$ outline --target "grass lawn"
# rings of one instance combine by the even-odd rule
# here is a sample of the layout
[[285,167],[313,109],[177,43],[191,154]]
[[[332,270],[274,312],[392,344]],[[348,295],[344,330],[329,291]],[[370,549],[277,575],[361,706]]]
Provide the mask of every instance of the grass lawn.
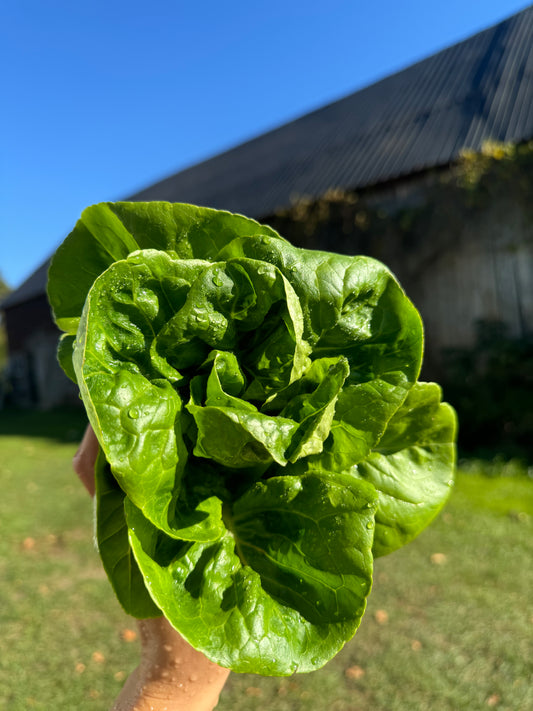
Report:
[[[532,540],[533,526],[533,482],[524,477],[491,478],[461,472],[450,502],[435,524],[404,550],[376,562],[374,589],[362,625],[355,638],[321,671],[289,678],[264,678],[252,675],[232,675],[216,711],[427,711],[474,711],[494,708],[500,711],[527,711],[533,708],[533,594]],[[138,650],[134,624],[121,610],[102,571],[92,541],[92,505],[71,471],[70,461],[85,425],[81,413],[20,414],[0,412],[0,707],[14,711],[62,709],[108,710],[128,673],[135,666]]]

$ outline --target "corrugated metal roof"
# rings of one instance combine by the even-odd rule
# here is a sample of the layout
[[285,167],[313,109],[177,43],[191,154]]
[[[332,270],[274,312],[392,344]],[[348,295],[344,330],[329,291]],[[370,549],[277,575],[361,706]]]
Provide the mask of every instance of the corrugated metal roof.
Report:
[[[360,189],[452,162],[463,149],[479,150],[486,140],[519,142],[533,138],[533,5],[498,24],[378,82],[157,183],[126,199],[185,202],[238,212],[260,219],[266,218],[298,196],[321,196],[330,188]],[[2,303],[3,308],[43,293],[46,281],[47,262]]]
[[517,142],[533,138],[533,11],[531,7],[492,27],[376,83],[232,149],[180,172],[130,197],[135,200],[163,200],[189,202],[239,212],[258,218],[269,216],[278,208],[288,206],[293,196],[320,196],[330,188],[359,189],[453,161],[464,148],[478,150],[486,140]]

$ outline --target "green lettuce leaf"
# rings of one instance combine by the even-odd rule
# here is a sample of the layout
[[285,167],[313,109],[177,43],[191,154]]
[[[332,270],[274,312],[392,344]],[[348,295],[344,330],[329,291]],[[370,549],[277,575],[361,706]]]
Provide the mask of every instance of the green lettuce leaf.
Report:
[[86,297],[96,278],[111,265],[139,249],[153,249],[170,253],[184,259],[196,258],[214,261],[221,248],[238,235],[266,235],[280,238],[273,230],[250,219],[229,213],[188,205],[159,202],[138,203],[119,202],[95,204],[85,209],[75,227],[56,251],[50,266],[48,294],[58,326],[67,333],[75,334]]
[[353,635],[361,620],[372,581],[372,544],[377,492],[365,482],[341,475],[313,473],[302,477],[278,477],[257,483],[224,512],[227,530],[218,541],[207,543],[178,542],[159,531],[130,503],[126,507],[131,544],[152,596],[167,618],[194,647],[200,649],[213,661],[236,671],[283,675],[320,668]]
[[95,476],[97,509],[96,528],[96,540],[103,565],[117,597],[127,614],[140,618],[158,617],[162,614],[149,595],[130,546],[124,508],[125,496],[112,475],[108,464],[100,450],[96,463]]
[[378,446],[366,459],[357,466],[357,475],[369,482],[379,491],[379,503],[376,515],[376,529],[373,547],[374,557],[388,554],[408,543],[430,523],[445,503],[452,489],[455,459],[456,416],[452,408],[445,403],[441,403],[441,389],[436,383],[417,383],[409,393],[404,403],[389,423],[388,427]]

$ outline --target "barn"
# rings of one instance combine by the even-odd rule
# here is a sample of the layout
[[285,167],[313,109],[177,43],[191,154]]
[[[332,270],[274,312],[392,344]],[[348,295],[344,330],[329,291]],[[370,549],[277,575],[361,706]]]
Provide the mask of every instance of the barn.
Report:
[[[477,324],[484,321],[501,323],[517,339],[533,330],[533,216],[528,195],[533,187],[533,163],[527,163],[533,151],[533,5],[502,22],[352,94],[165,179],[126,199],[188,202],[242,213],[278,228],[283,235],[302,246],[375,256],[390,266],[423,315],[426,326],[426,377],[438,376],[441,354],[449,348],[467,347],[475,342]],[[45,293],[48,262],[43,264],[1,304],[8,336],[11,401],[47,408],[76,398],[76,392],[56,365],[55,350],[58,333],[51,319]]]

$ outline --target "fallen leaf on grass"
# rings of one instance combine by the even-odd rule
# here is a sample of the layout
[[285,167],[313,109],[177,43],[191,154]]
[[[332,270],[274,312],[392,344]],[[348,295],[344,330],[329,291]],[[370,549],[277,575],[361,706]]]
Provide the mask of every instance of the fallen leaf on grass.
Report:
[[97,651],[94,651],[92,655],[92,660],[97,663],[100,664],[104,662],[105,661],[105,657],[101,652]]
[[374,617],[376,621],[379,625],[382,625],[387,624],[389,618],[388,614],[385,610],[381,609],[379,609],[374,613]]
[[261,697],[262,695],[262,691],[260,688],[256,687],[247,687],[245,691],[246,695],[254,697]]
[[414,651],[420,651],[422,647],[422,645],[420,641],[418,640],[413,640],[411,643],[411,649]]
[[34,549],[36,544],[36,543],[35,539],[31,537],[26,537],[28,538],[25,538],[22,544],[24,550],[29,551]]
[[117,681],[123,681],[126,675],[124,671],[119,671],[114,674],[114,679]]
[[519,511],[512,509],[508,512],[509,518],[513,520],[517,521],[521,523],[528,523],[530,518],[528,514],[523,511]]
[[497,694],[491,694],[493,695],[489,696],[486,702],[487,705],[492,707],[496,706],[499,702],[501,697]]
[[437,565],[442,565],[446,563],[447,561],[447,557],[445,554],[441,553],[433,553],[430,558],[431,563]]
[[76,673],[81,674],[85,671],[85,664],[84,664],[80,662],[76,664],[75,669]]
[[346,678],[351,679],[358,680],[365,676],[365,670],[358,665],[354,665],[347,668],[344,673],[345,673]]
[[136,640],[137,638],[137,634],[134,630],[127,628],[126,628],[122,631],[121,635],[122,639],[126,642],[130,643]]

